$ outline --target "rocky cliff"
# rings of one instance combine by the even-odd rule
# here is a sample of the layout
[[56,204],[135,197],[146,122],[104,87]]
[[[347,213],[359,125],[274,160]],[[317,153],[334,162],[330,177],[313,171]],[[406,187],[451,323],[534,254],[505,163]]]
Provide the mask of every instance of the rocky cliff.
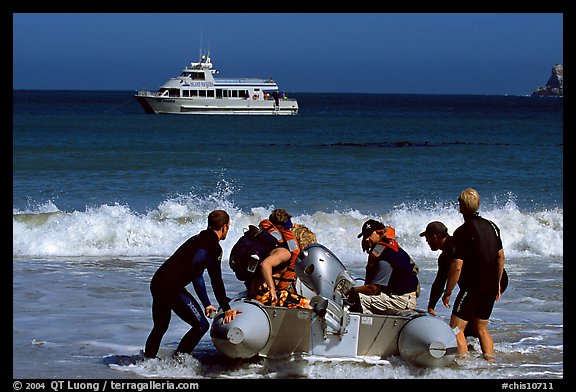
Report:
[[559,64],[555,64],[552,70],[552,74],[547,83],[545,87],[538,87],[532,94],[532,96],[559,96],[563,97],[563,65]]

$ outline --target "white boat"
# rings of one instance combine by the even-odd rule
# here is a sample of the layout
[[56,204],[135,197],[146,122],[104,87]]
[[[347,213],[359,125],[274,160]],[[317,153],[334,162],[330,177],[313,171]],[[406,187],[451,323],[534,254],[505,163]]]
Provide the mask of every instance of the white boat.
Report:
[[231,308],[242,311],[230,322],[223,325],[223,313],[219,313],[212,323],[210,335],[215,347],[224,355],[231,358],[249,358],[257,355],[276,358],[309,356],[316,357],[353,359],[364,359],[368,357],[385,358],[397,356],[417,367],[445,367],[453,363],[457,352],[455,331],[444,321],[421,310],[411,310],[391,311],[387,314],[367,314],[351,312],[342,297],[356,282],[335,255],[321,244],[312,244],[304,249],[294,267],[299,279],[299,293],[310,298],[311,309],[289,308],[273,306],[266,306],[255,300],[247,300],[244,293],[239,293],[230,303]]
[[147,113],[156,114],[244,114],[267,115],[293,115],[298,113],[298,104],[296,100],[287,97],[285,93],[279,91],[277,84],[271,79],[243,78],[216,78],[217,70],[213,68],[209,54],[200,55],[200,62],[193,62],[182,70],[180,76],[171,78],[162,85],[158,91],[137,91],[135,97]]

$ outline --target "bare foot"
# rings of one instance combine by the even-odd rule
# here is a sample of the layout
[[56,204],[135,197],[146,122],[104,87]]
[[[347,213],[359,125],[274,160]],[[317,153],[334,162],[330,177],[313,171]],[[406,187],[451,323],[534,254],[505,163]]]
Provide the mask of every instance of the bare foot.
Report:
[[458,353],[457,356],[458,359],[467,359],[469,357],[469,353],[468,352],[464,352],[462,353]]

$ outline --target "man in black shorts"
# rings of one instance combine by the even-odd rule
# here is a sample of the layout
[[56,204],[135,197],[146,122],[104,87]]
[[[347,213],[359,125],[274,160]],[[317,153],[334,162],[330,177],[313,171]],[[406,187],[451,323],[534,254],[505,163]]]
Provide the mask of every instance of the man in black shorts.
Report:
[[466,325],[471,322],[478,336],[484,359],[494,362],[494,347],[493,340],[488,330],[488,321],[493,309],[494,304],[500,297],[502,290],[500,283],[504,272],[504,262],[505,258],[499,228],[492,222],[479,216],[477,212],[480,204],[480,196],[474,188],[468,188],[461,192],[459,199],[459,209],[464,219],[464,223],[454,231],[454,258],[451,264],[445,291],[442,300],[445,306],[449,307],[450,297],[457,282],[460,290],[453,307],[450,323],[451,328],[457,327],[459,331],[456,335],[459,355],[463,356],[469,353],[464,332]]

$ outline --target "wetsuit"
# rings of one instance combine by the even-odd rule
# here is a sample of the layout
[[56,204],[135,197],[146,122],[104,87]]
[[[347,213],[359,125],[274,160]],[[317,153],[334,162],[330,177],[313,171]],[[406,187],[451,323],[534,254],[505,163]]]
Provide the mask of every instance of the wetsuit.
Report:
[[431,287],[428,308],[434,309],[438,301],[441,297],[445,288],[451,263],[454,253],[453,236],[447,236],[441,250],[442,252],[438,258],[438,270],[434,281]]
[[[428,305],[428,309],[434,309],[438,301],[441,297],[444,291],[448,277],[451,262],[454,257],[455,248],[454,247],[454,240],[452,236],[447,236],[441,250],[443,251],[438,258],[438,270],[434,282],[432,283]],[[470,336],[477,337],[472,324],[468,323],[465,328],[464,332],[465,336]]]
[[[151,281],[150,288],[153,299],[152,308],[153,328],[146,342],[145,356],[151,358],[156,356],[162,339],[168,328],[172,311],[192,327],[182,339],[177,348],[176,352],[191,353],[200,340],[209,329],[209,323],[205,316],[205,308],[211,305],[207,292],[203,275],[204,270],[208,270],[213,291],[221,309],[225,311],[230,309],[221,273],[221,267],[222,251],[217,234],[212,230],[207,229],[192,237],[179,247],[173,255],[169,258],[158,268]],[[195,290],[204,308],[197,301],[185,288],[189,283],[193,284]]]
[[463,320],[470,321],[474,316],[485,321],[490,317],[499,287],[498,272],[498,253],[502,248],[499,228],[492,222],[479,216],[478,214],[464,216],[464,222],[454,233],[454,245],[455,249],[454,258],[463,260],[462,269],[458,283],[460,290],[453,308],[453,313]]

